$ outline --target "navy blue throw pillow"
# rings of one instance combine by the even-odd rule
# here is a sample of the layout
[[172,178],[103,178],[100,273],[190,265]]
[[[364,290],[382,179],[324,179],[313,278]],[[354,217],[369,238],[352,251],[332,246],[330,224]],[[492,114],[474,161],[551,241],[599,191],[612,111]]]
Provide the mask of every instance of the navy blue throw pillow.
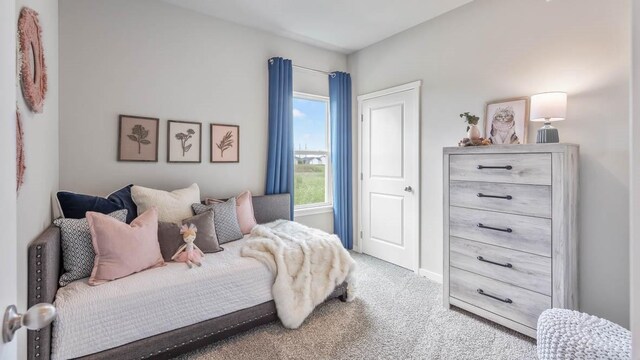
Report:
[[127,186],[112,193],[106,198],[90,195],[80,194],[69,192],[61,191],[57,193],[57,197],[63,217],[68,218],[80,219],[85,218],[86,211],[92,211],[107,214],[123,209],[128,209],[126,221],[128,224],[135,219],[137,215],[137,207],[133,201],[131,195],[131,189],[132,185]]
[[121,189],[118,190],[108,195],[107,199],[120,206],[124,209],[128,210],[126,222],[129,224],[138,216],[137,210],[137,206],[132,198],[131,191],[133,184],[130,184]]

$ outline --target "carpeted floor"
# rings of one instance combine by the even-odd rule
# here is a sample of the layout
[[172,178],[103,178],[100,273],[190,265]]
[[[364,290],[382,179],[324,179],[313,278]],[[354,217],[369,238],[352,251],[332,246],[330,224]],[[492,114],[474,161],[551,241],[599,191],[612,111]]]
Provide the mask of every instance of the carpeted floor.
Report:
[[441,285],[416,275],[412,272],[371,257],[353,253],[358,265],[358,298],[350,303],[343,303],[336,299],[319,306],[298,330],[286,330],[278,321],[182,356],[179,359],[346,359],[536,359],[536,349],[534,340],[460,310],[445,310],[443,306]]

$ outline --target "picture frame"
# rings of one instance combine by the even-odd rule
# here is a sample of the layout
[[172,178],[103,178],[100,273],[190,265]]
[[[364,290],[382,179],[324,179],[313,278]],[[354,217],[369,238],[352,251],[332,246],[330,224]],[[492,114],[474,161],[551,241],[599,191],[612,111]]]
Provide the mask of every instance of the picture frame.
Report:
[[167,162],[172,163],[201,163],[202,149],[202,124],[198,122],[171,120],[167,120]]
[[211,163],[239,163],[240,157],[239,147],[240,145],[240,134],[239,125],[219,124],[211,124],[210,129],[210,136],[211,140],[210,155]]
[[118,146],[118,161],[149,162],[158,162],[159,119],[155,118],[127,115],[119,115]]
[[530,112],[529,97],[513,97],[515,98],[504,99],[487,103],[485,110],[485,138],[490,139],[493,145],[512,144],[527,144],[528,127]]

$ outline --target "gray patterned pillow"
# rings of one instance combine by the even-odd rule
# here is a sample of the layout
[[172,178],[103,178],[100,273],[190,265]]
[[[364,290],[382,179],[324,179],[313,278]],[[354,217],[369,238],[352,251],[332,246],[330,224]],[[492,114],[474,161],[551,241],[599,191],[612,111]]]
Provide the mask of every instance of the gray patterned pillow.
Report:
[[205,212],[210,209],[213,209],[214,213],[214,221],[216,233],[218,238],[219,244],[223,244],[232,241],[241,239],[243,236],[238,222],[236,210],[236,198],[232,198],[223,203],[218,203],[210,205],[205,205],[198,203],[191,204],[195,214],[200,214]]
[[[60,286],[65,286],[73,281],[88,277],[90,276],[94,265],[95,254],[92,243],[92,239],[89,226],[86,218],[80,219],[60,218],[54,220],[54,224],[60,228],[61,232],[61,244],[64,272],[59,280]],[[125,222],[127,215],[127,210],[123,209],[107,214],[120,221]]]

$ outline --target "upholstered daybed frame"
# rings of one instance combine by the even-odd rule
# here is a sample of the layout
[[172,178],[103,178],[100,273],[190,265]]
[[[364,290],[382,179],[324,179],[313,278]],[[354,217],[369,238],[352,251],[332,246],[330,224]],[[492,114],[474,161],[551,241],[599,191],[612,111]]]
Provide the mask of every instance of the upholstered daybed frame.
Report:
[[[81,359],[167,359],[203,346],[277,319],[276,309],[273,300],[258,305],[205,321],[140,340],[107,350],[82,357]],[[43,302],[53,303],[58,289],[59,276],[62,268],[62,261],[59,228],[51,226],[29,245],[28,256],[28,306]],[[256,221],[261,224],[280,219],[290,219],[290,198],[288,194],[252,197]],[[28,360],[50,359],[52,330],[51,325],[39,331],[28,331]],[[336,288],[329,298],[338,298],[344,302],[347,298],[346,283]]]

